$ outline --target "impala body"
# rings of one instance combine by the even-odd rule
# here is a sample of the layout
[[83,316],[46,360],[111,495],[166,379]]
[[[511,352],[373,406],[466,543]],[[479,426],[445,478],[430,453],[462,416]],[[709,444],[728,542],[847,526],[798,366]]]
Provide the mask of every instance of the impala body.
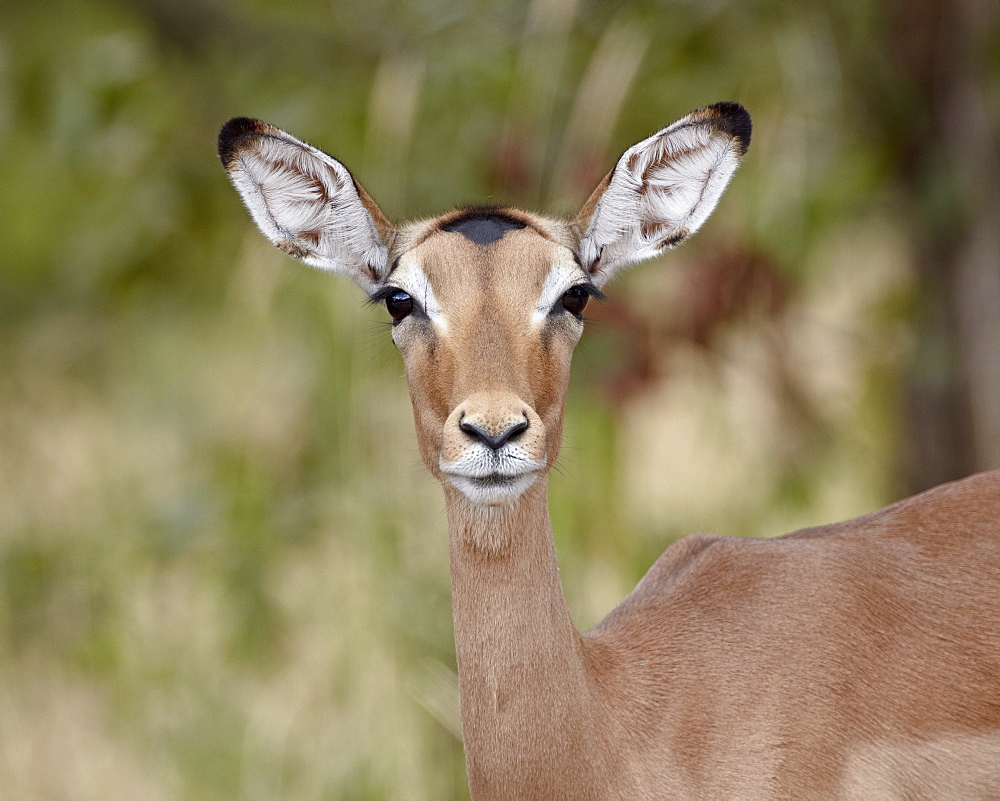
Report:
[[351,277],[393,318],[392,339],[403,354],[420,452],[446,494],[463,735],[471,792],[476,799],[1000,798],[1000,470],[943,486],[855,520],[764,540],[691,535],[667,550],[627,598],[591,631],[580,634],[571,622],[561,588],[546,501],[547,473],[558,457],[571,356],[583,329],[582,310],[618,270],[671,249],[696,231],[712,212],[750,143],[750,118],[737,103],[702,108],[627,150],[572,222],[505,208],[469,208],[395,228],[339,161],[259,120],[234,119],[220,133],[220,156],[256,224],[277,247],[308,264]]

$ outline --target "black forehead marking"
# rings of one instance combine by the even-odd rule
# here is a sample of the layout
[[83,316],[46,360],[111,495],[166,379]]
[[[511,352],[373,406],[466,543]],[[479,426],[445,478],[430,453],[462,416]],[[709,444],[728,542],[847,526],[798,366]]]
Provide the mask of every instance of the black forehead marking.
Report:
[[441,231],[459,233],[478,245],[485,245],[498,241],[510,230],[518,230],[526,228],[526,223],[500,213],[481,213],[475,212],[460,217],[441,226]]

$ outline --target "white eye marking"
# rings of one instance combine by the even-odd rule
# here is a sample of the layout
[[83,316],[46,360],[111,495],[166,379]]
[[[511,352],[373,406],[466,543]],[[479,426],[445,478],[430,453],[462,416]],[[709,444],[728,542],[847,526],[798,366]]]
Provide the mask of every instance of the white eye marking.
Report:
[[401,289],[410,295],[423,310],[434,325],[442,332],[447,331],[448,327],[447,321],[433,291],[432,287],[425,273],[415,259],[407,254],[402,257],[399,264],[388,279],[388,283]]
[[566,263],[557,263],[551,267],[543,285],[539,298],[532,316],[532,325],[537,327],[543,324],[555,304],[567,290],[583,276],[580,269],[574,261]]

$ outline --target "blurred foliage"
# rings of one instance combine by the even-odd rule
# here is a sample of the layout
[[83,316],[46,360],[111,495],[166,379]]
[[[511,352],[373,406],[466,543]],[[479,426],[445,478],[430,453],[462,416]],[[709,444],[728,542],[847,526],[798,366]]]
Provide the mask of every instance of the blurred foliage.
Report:
[[[998,186],[950,157],[930,116],[950,73],[933,35],[946,8],[963,9],[980,42],[961,70],[994,148],[1000,93],[996,5],[976,18],[976,3],[642,1],[629,4],[548,0],[515,3],[373,0],[367,3],[49,0],[5,8],[0,30],[0,410],[0,799],[442,799],[466,795],[459,729],[443,511],[438,489],[419,464],[401,368],[378,310],[363,307],[356,289],[285,260],[252,229],[214,156],[215,132],[230,115],[262,117],[336,154],[392,217],[430,215],[466,201],[509,202],[572,213],[624,148],[694,108],[723,99],[740,100],[755,116],[751,154],[707,229],[681,251],[638,269],[612,288],[577,353],[562,463],[550,483],[552,514],[571,608],[580,626],[590,626],[619,601],[666,545],[691,529],[761,536],[857,514],[892,500],[900,491],[908,375],[950,376],[954,338],[915,333],[936,307],[916,286],[923,252],[945,254],[988,208]],[[1000,363],[1000,343],[987,335],[986,365]]]

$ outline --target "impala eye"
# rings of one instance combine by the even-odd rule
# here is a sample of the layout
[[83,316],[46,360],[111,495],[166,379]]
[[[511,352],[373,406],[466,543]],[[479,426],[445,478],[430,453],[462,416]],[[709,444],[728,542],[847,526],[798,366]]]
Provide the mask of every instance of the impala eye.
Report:
[[587,305],[591,292],[581,286],[573,286],[564,295],[562,299],[562,304],[565,309],[575,316],[579,317]]
[[390,315],[395,322],[399,322],[413,311],[414,305],[413,300],[409,294],[401,290],[396,289],[385,296],[386,307]]

